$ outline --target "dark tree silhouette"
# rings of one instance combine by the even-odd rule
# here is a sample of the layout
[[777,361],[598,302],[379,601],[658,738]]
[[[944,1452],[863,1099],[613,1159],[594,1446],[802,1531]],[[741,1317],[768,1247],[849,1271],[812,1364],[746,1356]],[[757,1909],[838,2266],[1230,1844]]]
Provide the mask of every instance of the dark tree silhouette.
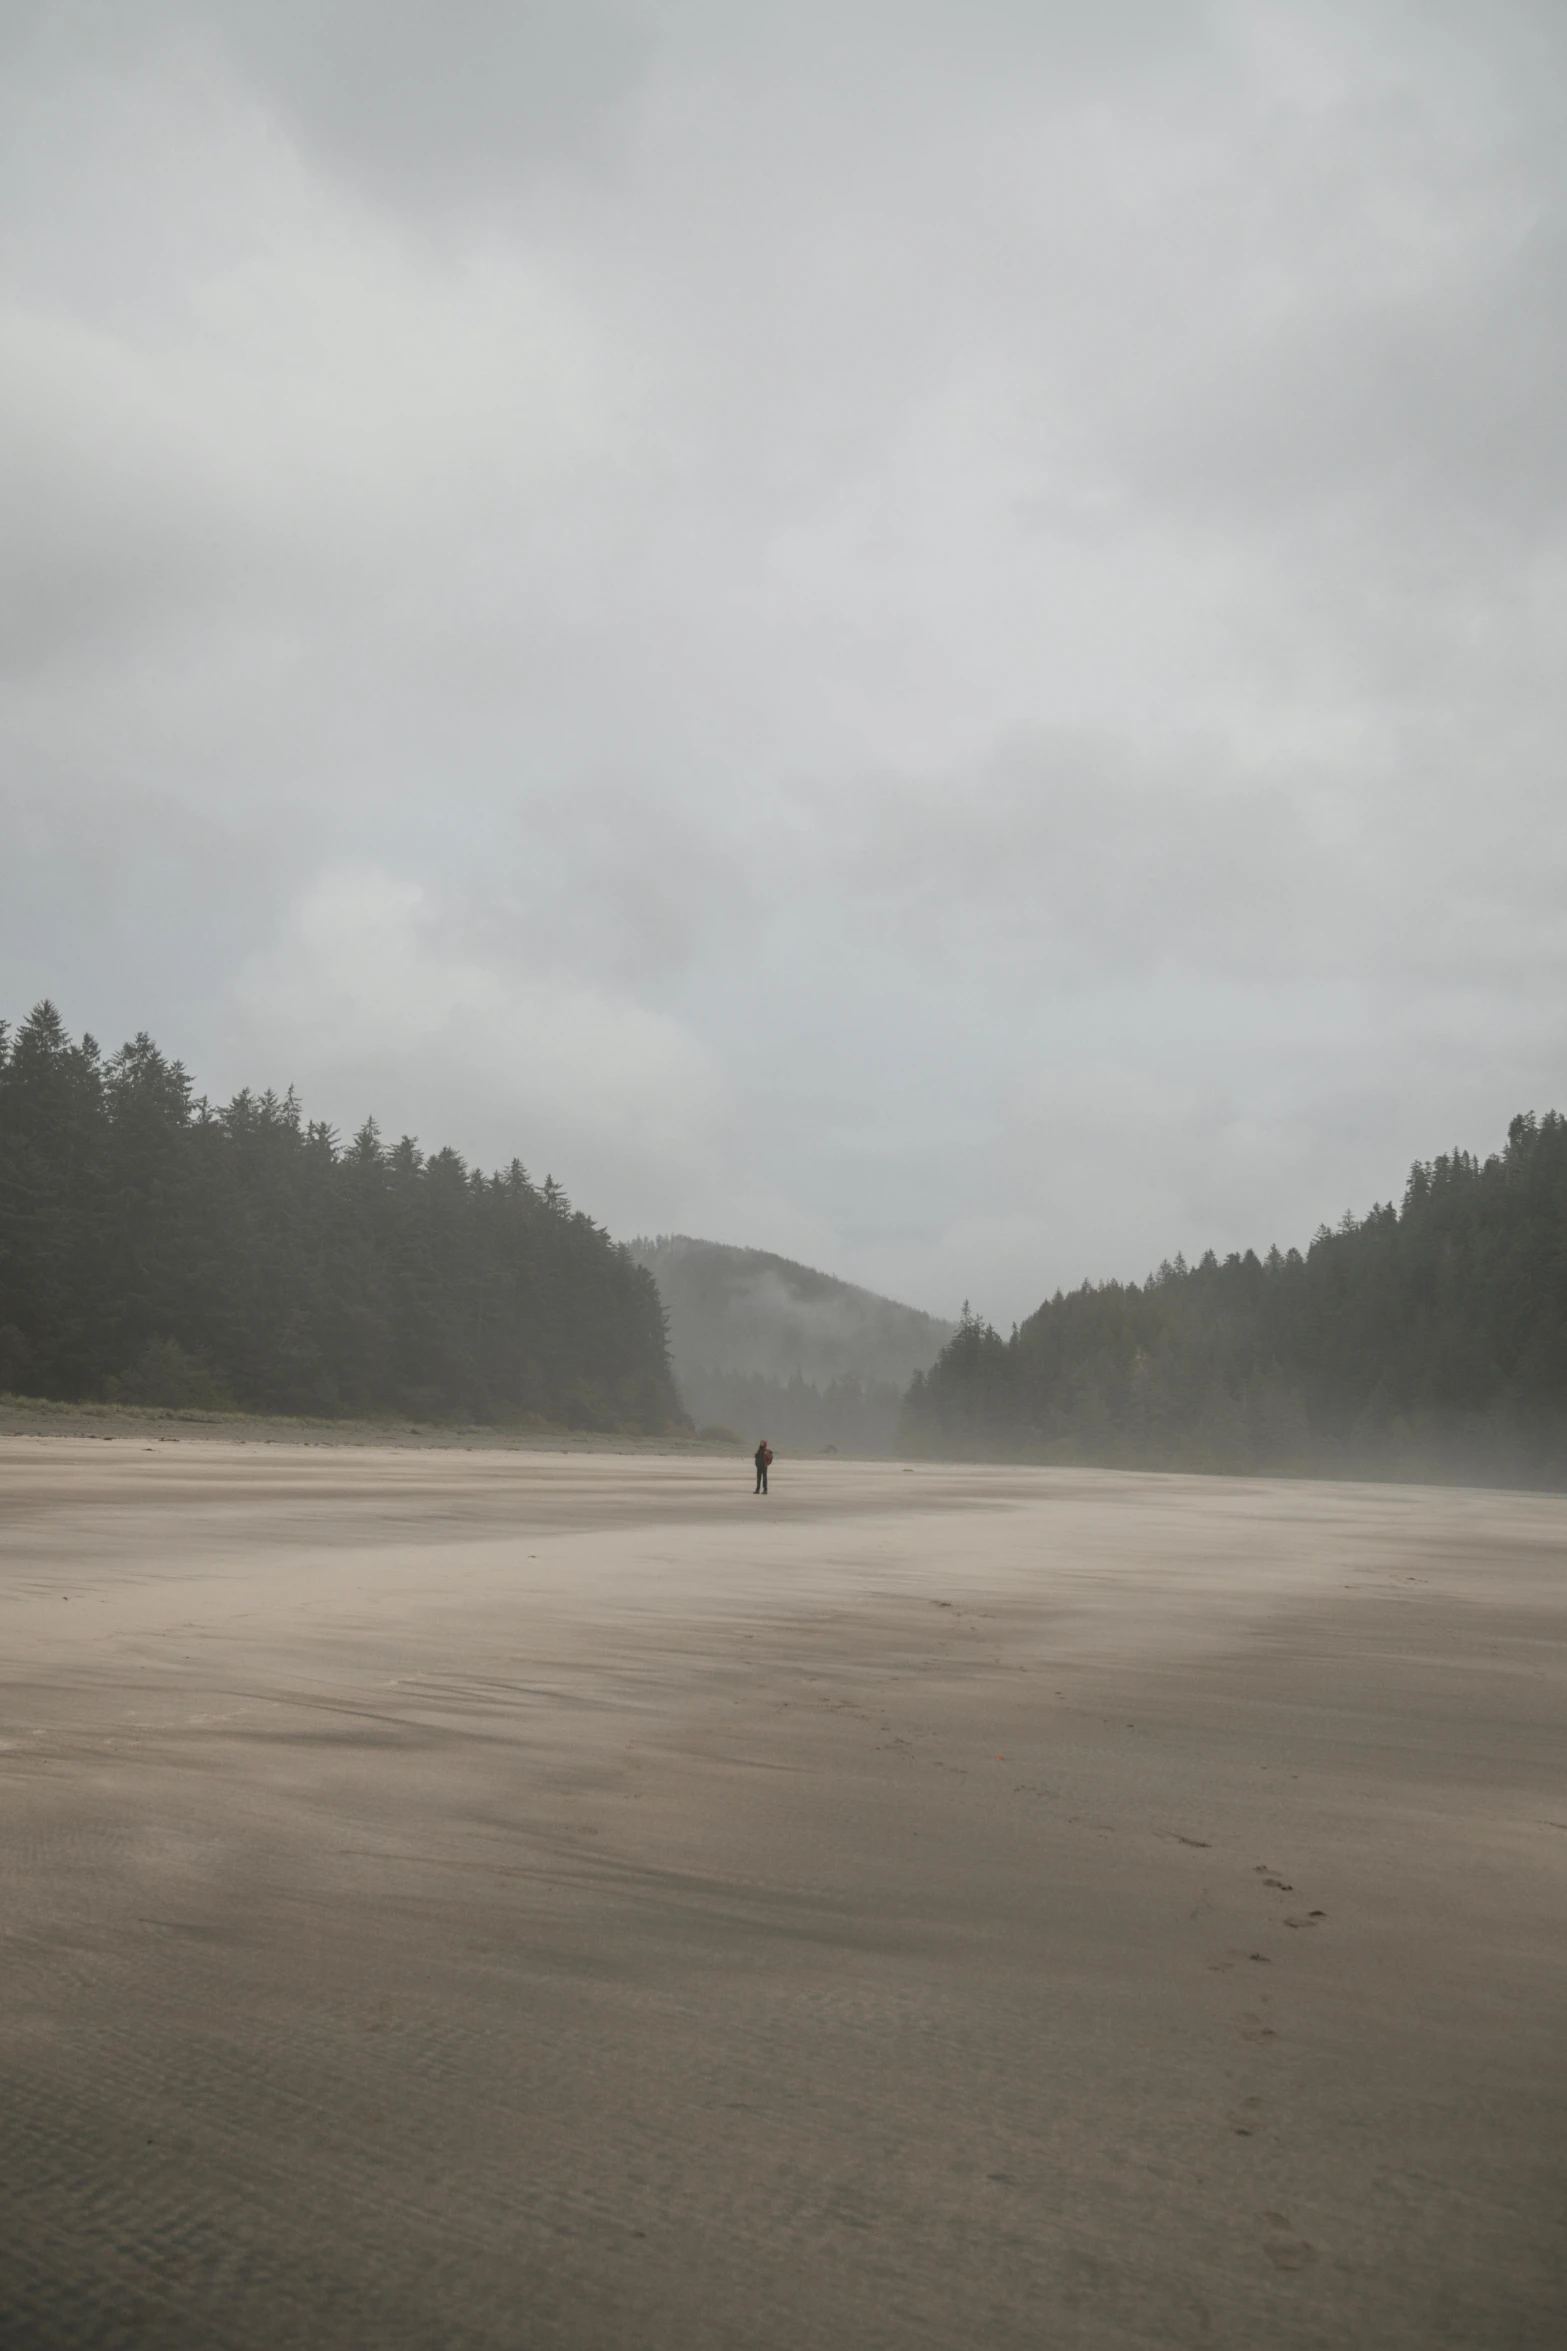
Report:
[[681,1423],[655,1282],[552,1181],[535,1186],[519,1162],[485,1176],[448,1149],[425,1156],[408,1137],[388,1147],[370,1122],[344,1147],[325,1125],[305,1121],[296,1097],[242,1092],[222,1108],[194,1098],[190,1078],[143,1034],[106,1060],[90,1036],[73,1043],[52,1004],[42,1003],[14,1034],[0,1023],[0,1388],[60,1399],[96,1398],[330,1415],[391,1414],[488,1422],[535,1419],[603,1429],[658,1429]]
[[1514,1118],[1503,1151],[1482,1161],[1461,1150],[1413,1168],[1403,1201],[1320,1230],[1308,1249],[1166,1263],[1144,1283],[1088,1285],[1050,1299],[1006,1340],[970,1314],[931,1370],[906,1396],[901,1436],[905,1451],[1153,1467],[1461,1476],[1505,1482],[1567,1484],[1567,1118],[1551,1113]]

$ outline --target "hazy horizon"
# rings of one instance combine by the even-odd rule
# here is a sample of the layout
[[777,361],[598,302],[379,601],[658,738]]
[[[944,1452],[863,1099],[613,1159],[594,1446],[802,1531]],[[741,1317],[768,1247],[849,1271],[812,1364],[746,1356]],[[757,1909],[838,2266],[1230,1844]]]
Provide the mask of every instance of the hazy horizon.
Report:
[[1564,394],[1567,17],[1543,5],[1028,7],[1001,0],[718,9],[697,0],[483,8],[160,0],[136,12],[20,2],[0,9],[0,494],[4,501],[0,1010],[19,1018],[43,995],[108,1047],[144,1028],[212,1094],[296,1083],[311,1115],[548,1171],[617,1236],[680,1232],[770,1251],[949,1318],[965,1297],[1003,1328],[1063,1283],[1143,1275],[1169,1254],[1286,1244],[1400,1189],[1413,1158],[1499,1146],[1514,1111],[1567,1105]]

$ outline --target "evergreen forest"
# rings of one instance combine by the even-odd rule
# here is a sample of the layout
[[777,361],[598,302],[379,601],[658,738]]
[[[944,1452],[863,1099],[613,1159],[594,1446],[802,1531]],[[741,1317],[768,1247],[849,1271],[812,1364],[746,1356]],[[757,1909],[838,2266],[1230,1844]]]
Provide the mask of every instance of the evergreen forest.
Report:
[[700,1368],[692,1372],[676,1366],[680,1393],[701,1434],[719,1440],[732,1436],[750,1450],[761,1435],[790,1454],[835,1452],[862,1457],[892,1456],[897,1450],[903,1390],[891,1381],[863,1381],[848,1373],[820,1383],[796,1372],[786,1379],[764,1374]]
[[143,1035],[106,1057],[88,1035],[75,1042],[46,1002],[13,1032],[0,1023],[0,1391],[52,1398],[290,1414],[384,1416],[650,1432],[685,1423],[668,1362],[663,1313],[654,1279],[549,1180],[535,1185],[519,1162],[485,1175],[447,1148],[425,1155],[409,1137],[388,1146],[369,1122],[348,1142],[304,1116],[294,1096],[242,1091],[222,1107],[197,1098],[187,1073]]
[[1483,1160],[1461,1150],[1413,1167],[1402,1200],[1319,1231],[1309,1248],[1165,1263],[1146,1282],[1087,1284],[1049,1299],[1006,1339],[966,1308],[960,1329],[906,1396],[900,1442],[907,1453],[1178,1469],[1455,1478],[1502,1483],[1567,1484],[1567,1118],[1552,1113],[1513,1119],[1504,1150]]

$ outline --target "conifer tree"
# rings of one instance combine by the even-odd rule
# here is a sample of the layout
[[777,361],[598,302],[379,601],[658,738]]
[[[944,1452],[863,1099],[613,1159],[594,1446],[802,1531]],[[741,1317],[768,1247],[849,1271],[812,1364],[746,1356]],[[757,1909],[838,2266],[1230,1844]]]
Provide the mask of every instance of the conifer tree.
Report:
[[1319,1227],[1309,1249],[1167,1259],[1145,1283],[1088,1285],[1048,1300],[1004,1342],[966,1308],[959,1332],[904,1402],[903,1441],[906,1450],[1157,1467],[1445,1475],[1567,1485],[1567,1118],[1551,1113],[1514,1118],[1504,1150],[1482,1161],[1459,1149],[1412,1169],[1402,1200]]
[[14,1034],[0,1025],[0,1388],[65,1399],[108,1398],[283,1412],[392,1414],[498,1422],[524,1417],[598,1428],[664,1428],[683,1420],[670,1372],[661,1304],[653,1280],[550,1180],[536,1188],[518,1159],[493,1177],[472,1169],[450,1148],[426,1156],[409,1136],[388,1147],[371,1120],[345,1146],[326,1124],[306,1120],[296,1095],[242,1091],[221,1107],[196,1098],[188,1074],[141,1034],[105,1062],[91,1037],[73,1044],[54,1006],[41,1003]]

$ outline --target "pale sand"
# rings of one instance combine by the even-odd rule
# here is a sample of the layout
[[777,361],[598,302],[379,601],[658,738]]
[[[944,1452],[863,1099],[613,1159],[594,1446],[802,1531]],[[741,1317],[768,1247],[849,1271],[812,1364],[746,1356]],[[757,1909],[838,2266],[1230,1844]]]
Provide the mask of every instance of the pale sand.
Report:
[[1567,2061],[1567,1791],[1562,1782],[1567,1500],[1080,1473],[780,1462],[765,1504],[742,1462],[1,1439],[2,2344],[616,2351],[878,2351],[1527,2347],[1567,2341],[1562,2169]]

